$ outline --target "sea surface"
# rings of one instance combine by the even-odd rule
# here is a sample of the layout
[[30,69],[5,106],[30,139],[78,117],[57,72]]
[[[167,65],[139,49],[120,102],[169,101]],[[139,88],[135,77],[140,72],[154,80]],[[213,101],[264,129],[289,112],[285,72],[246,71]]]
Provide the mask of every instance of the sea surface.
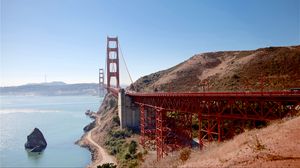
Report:
[[[83,134],[83,127],[92,121],[84,114],[87,109],[97,111],[102,100],[103,99],[95,96],[0,96],[0,167],[85,167],[91,160],[90,152],[86,149],[74,144]],[[27,135],[29,135],[35,127],[39,128],[43,133],[48,145],[46,149],[40,154],[35,154],[29,153],[25,150],[24,145],[27,140]]]

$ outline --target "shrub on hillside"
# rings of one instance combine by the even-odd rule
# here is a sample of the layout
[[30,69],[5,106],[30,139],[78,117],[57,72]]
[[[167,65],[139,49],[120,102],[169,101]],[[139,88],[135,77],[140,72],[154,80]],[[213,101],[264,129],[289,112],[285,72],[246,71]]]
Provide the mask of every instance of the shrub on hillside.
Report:
[[191,153],[191,149],[187,148],[184,148],[180,153],[180,160],[184,162],[189,159]]
[[118,129],[117,130],[113,130],[109,131],[109,135],[112,137],[120,139],[125,139],[123,138],[130,137],[132,134],[132,132],[126,129],[121,129],[123,130]]
[[114,123],[116,123],[119,127],[120,123],[120,120],[118,116],[114,116],[113,119],[112,119]]
[[97,168],[116,168],[117,166],[112,163],[104,163],[106,164],[98,165]]
[[116,105],[116,100],[114,99],[110,99],[109,102],[109,106],[111,107],[115,107]]
[[137,149],[137,143],[135,141],[131,141],[129,147],[129,153],[131,154],[135,154]]
[[118,167],[136,167],[140,164],[138,163],[143,160],[143,154],[139,152],[137,155],[137,152],[138,144],[136,141],[132,140],[130,142],[126,142],[126,138],[131,137],[133,133],[132,134],[132,130],[115,128],[108,132],[108,133],[106,137],[105,138],[105,145],[108,150],[110,154],[115,156],[118,162]]

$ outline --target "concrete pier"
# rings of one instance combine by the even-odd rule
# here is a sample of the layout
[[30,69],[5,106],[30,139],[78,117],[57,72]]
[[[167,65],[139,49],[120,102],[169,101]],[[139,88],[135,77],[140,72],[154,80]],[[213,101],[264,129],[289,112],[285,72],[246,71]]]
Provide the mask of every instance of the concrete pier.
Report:
[[140,122],[140,115],[138,106],[135,105],[132,101],[130,97],[125,95],[125,90],[121,88],[118,94],[118,114],[120,121],[120,127],[123,128],[130,128],[136,130],[138,130]]

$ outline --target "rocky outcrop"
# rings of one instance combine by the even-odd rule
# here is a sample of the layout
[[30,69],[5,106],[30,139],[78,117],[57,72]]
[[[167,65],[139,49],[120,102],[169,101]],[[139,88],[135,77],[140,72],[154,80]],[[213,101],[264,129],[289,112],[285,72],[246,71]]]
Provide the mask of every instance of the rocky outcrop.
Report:
[[96,124],[94,120],[92,123],[91,121],[91,123],[87,125],[83,128],[84,132],[87,132],[94,128]]
[[47,144],[47,143],[42,133],[38,128],[34,128],[34,129],[31,134],[27,136],[27,142],[25,144],[25,149],[27,149],[31,152],[41,152],[46,148]]
[[95,119],[96,117],[96,113],[90,110],[87,110],[85,113],[85,115],[89,116],[91,119]]
[[[95,121],[91,122],[91,123],[87,125],[83,128],[84,132],[87,132],[94,128],[96,124],[95,125]],[[92,119],[96,119],[96,113],[90,110],[87,110],[85,113],[85,115],[90,117]]]

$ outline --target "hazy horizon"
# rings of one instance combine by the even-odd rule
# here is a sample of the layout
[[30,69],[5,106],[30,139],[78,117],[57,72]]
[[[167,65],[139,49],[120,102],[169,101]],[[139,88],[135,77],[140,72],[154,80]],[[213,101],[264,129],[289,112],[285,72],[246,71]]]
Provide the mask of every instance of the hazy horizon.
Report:
[[[48,84],[56,82],[63,82],[63,83],[68,85],[71,84],[99,84],[95,82],[83,82],[75,83],[77,82],[73,83],[69,83],[62,81],[49,81],[47,82],[36,82],[38,83],[32,82],[34,83],[30,82],[24,83],[17,85],[8,85],[4,86],[0,85],[0,87],[16,87],[25,85],[29,85],[34,84],[32,85],[37,84]],[[128,84],[119,84],[122,86],[128,86]]]

